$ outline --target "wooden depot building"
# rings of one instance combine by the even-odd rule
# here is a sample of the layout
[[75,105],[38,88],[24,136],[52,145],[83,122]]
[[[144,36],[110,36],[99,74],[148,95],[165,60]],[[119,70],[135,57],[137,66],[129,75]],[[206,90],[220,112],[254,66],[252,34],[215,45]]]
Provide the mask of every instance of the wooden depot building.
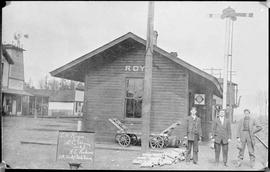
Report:
[[[51,72],[52,77],[53,76],[83,82],[85,83],[83,126],[83,130],[88,130],[96,132],[97,141],[108,142],[114,141],[114,136],[117,130],[115,126],[110,123],[109,118],[118,118],[131,130],[140,132],[142,128],[142,107],[143,87],[146,41],[138,36],[130,32],[98,48]],[[184,124],[186,118],[189,114],[189,110],[192,105],[196,106],[202,123],[203,140],[208,140],[215,111],[214,97],[222,98],[222,89],[217,79],[213,76],[189,64],[177,57],[177,53],[169,53],[155,45],[154,46],[152,82],[152,104],[150,120],[150,133],[159,133],[177,120],[184,122],[179,127],[174,130],[172,135],[183,137],[185,129]]]

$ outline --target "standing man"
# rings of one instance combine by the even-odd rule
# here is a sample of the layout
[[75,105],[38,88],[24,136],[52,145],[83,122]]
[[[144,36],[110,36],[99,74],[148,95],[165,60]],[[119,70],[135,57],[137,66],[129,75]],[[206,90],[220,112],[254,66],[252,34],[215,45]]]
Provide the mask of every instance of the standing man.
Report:
[[201,122],[200,118],[196,116],[197,111],[196,108],[197,107],[192,107],[190,113],[191,111],[191,115],[187,118],[186,128],[187,130],[186,135],[184,138],[188,140],[188,146],[186,162],[189,163],[190,161],[191,151],[192,146],[193,148],[193,163],[196,164],[198,163],[198,144],[201,139],[202,135]]
[[240,144],[241,142],[241,148],[239,152],[238,161],[238,167],[241,166],[241,163],[243,159],[245,149],[246,143],[248,148],[250,159],[250,164],[251,168],[253,168],[255,163],[255,156],[254,152],[255,140],[255,136],[254,134],[262,130],[262,127],[257,124],[255,120],[250,117],[250,110],[246,109],[244,111],[245,117],[240,120],[238,126],[237,135],[236,133],[237,140]]
[[231,140],[231,125],[229,120],[225,118],[225,111],[223,108],[219,113],[219,117],[215,120],[213,121],[212,136],[210,137],[214,142],[215,154],[215,158],[216,166],[218,166],[221,147],[222,147],[223,159],[223,165],[226,167],[228,167],[227,163],[228,155],[228,144]]

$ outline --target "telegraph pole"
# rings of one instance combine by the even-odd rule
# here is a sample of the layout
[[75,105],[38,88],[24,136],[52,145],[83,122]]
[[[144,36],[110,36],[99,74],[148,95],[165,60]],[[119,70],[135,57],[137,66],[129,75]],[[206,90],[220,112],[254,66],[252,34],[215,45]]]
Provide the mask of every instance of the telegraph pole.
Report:
[[141,149],[142,153],[145,153],[149,151],[149,146],[150,126],[151,105],[152,89],[152,71],[153,51],[153,36],[154,32],[153,31],[154,7],[154,2],[150,0],[148,7],[148,11],[147,32],[146,52],[145,59],[145,64],[144,85],[143,97],[142,108],[142,130]]
[[[2,105],[2,69],[3,71],[2,66],[2,60],[3,52],[2,37],[2,30],[1,28],[0,35],[1,33],[0,38],[1,44],[0,51],[1,55],[0,60],[0,112],[1,126],[2,124],[2,114],[3,116],[2,111],[3,111],[2,108],[3,108]],[[2,19],[0,23],[1,27],[2,29]]]
[[[253,13],[236,13],[236,12],[233,8],[229,7],[223,10],[221,15],[219,14],[217,15],[213,14],[209,14],[209,17],[219,16],[222,19],[226,19],[226,23],[225,46],[224,65],[224,69],[223,74],[224,72],[223,79],[223,106],[222,104],[223,109],[227,109],[227,89],[228,75],[227,70],[228,72],[228,60],[230,56],[231,61],[230,68],[232,68],[232,49],[233,29],[233,22],[237,20],[237,17],[253,17]],[[230,122],[232,119],[232,109],[231,100],[230,103],[230,111],[229,116]],[[232,69],[229,70],[232,71]]]
[[232,89],[232,51],[233,45],[232,47],[233,39],[233,23],[234,25],[233,19],[229,20],[231,21],[230,27],[229,30],[230,28],[229,47],[228,59],[230,62],[230,77],[229,92],[229,118],[232,123],[233,121],[233,113],[232,98],[232,93],[231,95]]
[[229,41],[228,37],[230,37],[230,26],[231,22],[229,21],[231,21],[227,16],[226,21],[226,25],[225,42],[225,49],[226,53],[224,55],[224,65],[223,70],[224,68],[223,73],[223,101],[222,105],[223,109],[226,109],[227,107],[227,84],[228,72],[227,74],[228,68],[228,53],[227,53],[229,50]]

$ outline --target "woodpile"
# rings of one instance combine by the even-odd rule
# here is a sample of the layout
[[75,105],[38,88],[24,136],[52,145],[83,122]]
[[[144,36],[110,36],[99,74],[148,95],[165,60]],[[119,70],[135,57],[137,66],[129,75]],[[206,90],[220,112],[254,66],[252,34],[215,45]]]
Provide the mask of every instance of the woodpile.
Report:
[[141,155],[143,156],[135,158],[132,163],[135,164],[140,165],[140,167],[150,167],[167,165],[171,165],[185,160],[186,154],[186,148],[176,148],[172,149],[164,149],[162,152],[158,153],[145,153]]

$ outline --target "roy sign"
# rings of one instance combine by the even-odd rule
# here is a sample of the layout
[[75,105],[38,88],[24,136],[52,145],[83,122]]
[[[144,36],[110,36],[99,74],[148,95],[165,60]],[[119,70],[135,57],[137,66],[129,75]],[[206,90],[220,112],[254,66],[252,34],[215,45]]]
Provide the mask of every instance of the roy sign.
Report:
[[138,72],[143,72],[145,67],[142,65],[133,65],[135,66],[126,65],[125,67],[125,71]]

